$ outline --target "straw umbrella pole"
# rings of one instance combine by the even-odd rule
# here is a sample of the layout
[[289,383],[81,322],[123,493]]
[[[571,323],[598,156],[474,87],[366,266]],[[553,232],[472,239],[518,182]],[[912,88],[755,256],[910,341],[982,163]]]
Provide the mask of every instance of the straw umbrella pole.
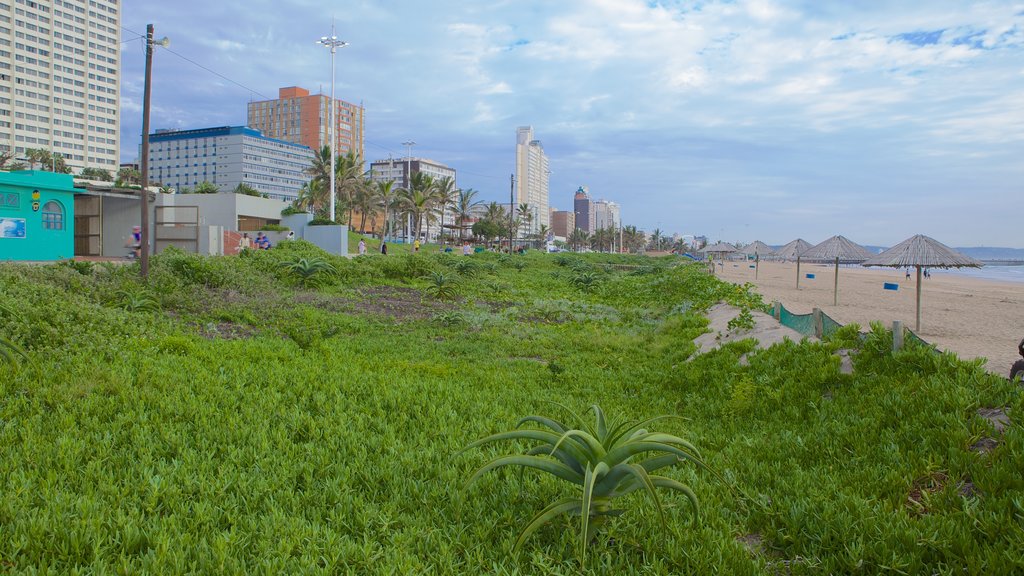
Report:
[[796,289],[799,289],[801,254],[813,246],[801,238],[798,238],[788,243],[776,251],[776,254],[784,260],[795,259],[797,265],[796,270],[797,275],[796,280]]
[[882,266],[898,268],[913,266],[917,271],[915,331],[920,332],[922,281],[922,268],[942,268],[979,267],[984,266],[981,262],[958,252],[941,243],[927,236],[918,234],[863,262],[863,266]]
[[805,259],[824,261],[830,261],[834,259],[835,265],[834,296],[834,305],[838,304],[838,282],[840,261],[851,263],[859,263],[867,260],[873,256],[868,250],[842,236],[838,235],[830,238],[804,252],[801,257]]

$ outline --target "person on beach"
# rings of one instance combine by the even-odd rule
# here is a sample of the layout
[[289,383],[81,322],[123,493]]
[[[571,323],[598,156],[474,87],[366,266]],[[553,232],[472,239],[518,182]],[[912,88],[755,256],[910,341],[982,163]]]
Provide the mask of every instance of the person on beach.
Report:
[[365,255],[366,253],[366,244],[365,239],[361,238],[358,244],[358,254],[361,255]]
[[1010,373],[1010,380],[1012,381],[1019,377],[1024,379],[1024,340],[1022,340],[1018,346],[1018,351],[1022,358],[1023,359],[1017,361],[1012,365]]
[[905,279],[910,280],[911,278],[911,273],[909,268],[907,268],[906,271],[905,275]]

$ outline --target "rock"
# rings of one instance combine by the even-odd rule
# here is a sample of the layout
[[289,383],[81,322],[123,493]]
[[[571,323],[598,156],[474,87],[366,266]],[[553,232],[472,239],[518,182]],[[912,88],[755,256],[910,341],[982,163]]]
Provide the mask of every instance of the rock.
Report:
[[1010,422],[1010,419],[1003,408],[979,408],[976,413],[983,418],[989,421],[997,433],[1002,433]]
[[840,359],[840,372],[843,374],[853,374],[854,368],[851,355],[854,351],[847,349],[841,349],[836,352],[836,354]]

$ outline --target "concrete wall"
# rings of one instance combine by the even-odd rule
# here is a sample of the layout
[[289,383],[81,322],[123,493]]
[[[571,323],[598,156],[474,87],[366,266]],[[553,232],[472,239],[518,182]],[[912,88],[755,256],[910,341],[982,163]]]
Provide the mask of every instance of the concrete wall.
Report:
[[328,226],[306,226],[302,233],[302,238],[318,246],[331,254],[340,255],[348,255],[348,227],[344,225],[330,225]]
[[[130,243],[133,226],[141,224],[140,202],[138,198],[127,198],[108,196],[104,196],[101,201],[102,241],[102,250],[101,255],[105,257],[118,258],[125,257],[130,249],[125,246]],[[150,218],[152,223],[153,214],[151,213]],[[149,244],[152,246],[152,236]]]
[[232,193],[221,193],[217,194],[186,194],[160,195],[158,202],[164,206],[195,206],[199,208],[199,225],[219,226],[229,230],[237,230],[239,216],[248,216],[276,221],[281,219],[281,211],[288,206],[288,202],[252,196],[240,195]]
[[[71,176],[34,171],[19,171],[0,174],[0,225],[4,226],[0,233],[0,260],[48,261],[74,257],[74,192]],[[57,207],[52,213],[59,214],[59,228],[47,228],[43,221],[43,213],[51,202],[50,207]],[[58,226],[56,218],[50,226]]]

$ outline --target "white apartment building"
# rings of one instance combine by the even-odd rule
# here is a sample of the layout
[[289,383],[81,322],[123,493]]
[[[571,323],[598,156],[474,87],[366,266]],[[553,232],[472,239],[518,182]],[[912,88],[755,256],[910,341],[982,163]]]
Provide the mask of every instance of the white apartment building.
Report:
[[312,164],[314,153],[309,147],[263,136],[259,131],[248,127],[236,126],[174,131],[160,131],[150,136],[149,163],[150,180],[178,190],[205,182],[215,183],[222,192],[231,192],[240,184],[246,184],[274,199],[292,201],[296,199],[301,188],[310,178],[306,171]]
[[595,230],[602,229],[617,229],[621,227],[621,219],[620,208],[618,204],[614,202],[601,199],[592,202],[591,206],[594,214],[594,222]]
[[67,165],[77,172],[86,167],[101,168],[115,172],[119,165],[119,89],[120,85],[121,15],[119,0],[0,0],[0,150],[12,150],[18,158],[28,149],[44,149],[63,156]]
[[[403,158],[399,159],[376,160],[370,163],[370,179],[375,182],[394,182],[394,188],[408,189],[411,177],[416,174],[421,172],[432,177],[435,181],[447,177],[452,179],[453,183],[457,183],[457,170],[434,160],[422,158]],[[425,222],[424,231],[428,238],[436,238],[441,232],[439,219],[435,222],[429,219]],[[454,223],[456,216],[453,207],[449,206],[444,214],[445,225]]]
[[533,214],[530,233],[535,233],[542,225],[550,227],[549,188],[549,177],[550,173],[548,159],[539,140],[535,141],[532,126],[517,127],[516,156],[516,178],[515,187],[517,204],[528,204]]

